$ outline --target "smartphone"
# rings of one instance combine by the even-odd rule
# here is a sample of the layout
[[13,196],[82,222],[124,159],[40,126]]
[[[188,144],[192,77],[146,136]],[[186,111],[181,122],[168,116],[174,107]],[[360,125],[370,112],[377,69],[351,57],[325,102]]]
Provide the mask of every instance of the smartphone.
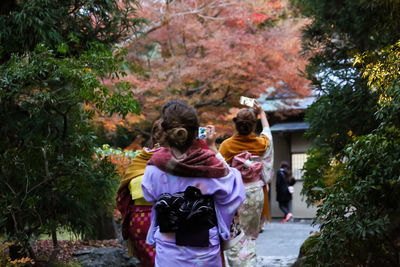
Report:
[[245,105],[251,107],[255,106],[254,105],[254,103],[255,99],[242,96],[240,98],[240,104]]
[[206,131],[206,127],[199,127],[198,134],[198,138],[201,139],[205,139],[207,135]]

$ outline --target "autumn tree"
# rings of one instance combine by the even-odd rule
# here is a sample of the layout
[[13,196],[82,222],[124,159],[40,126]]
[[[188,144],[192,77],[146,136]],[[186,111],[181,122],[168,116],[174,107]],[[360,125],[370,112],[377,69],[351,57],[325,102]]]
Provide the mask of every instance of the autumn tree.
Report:
[[114,44],[133,33],[141,21],[135,18],[136,2],[128,0],[116,1],[105,1],[7,0],[0,3],[0,136],[0,205],[0,235],[4,238],[15,243],[10,248],[11,259],[27,256],[36,261],[31,245],[41,234],[50,234],[53,241],[54,249],[47,266],[52,265],[59,250],[56,231],[61,228],[88,237],[93,235],[98,218],[114,203],[115,188],[118,182],[114,166],[107,160],[99,161],[94,158],[96,137],[90,123],[94,111],[86,109],[86,105],[92,105],[106,114],[118,113],[122,116],[132,112],[139,113],[139,107],[126,83],[118,82],[113,92],[101,84],[101,79],[122,78],[123,50],[112,51]]
[[167,101],[175,99],[186,101],[198,109],[201,123],[213,122],[222,135],[230,134],[233,126],[229,124],[234,112],[230,109],[239,107],[238,99],[242,95],[256,98],[269,87],[275,87],[278,94],[282,90],[296,97],[303,97],[309,94],[307,81],[298,74],[305,68],[305,58],[300,55],[300,28],[305,24],[306,20],[294,17],[286,1],[225,1],[191,0],[189,1],[141,1],[140,15],[150,21],[145,28],[146,35],[139,38],[135,37],[122,44],[128,47],[129,74],[128,78],[135,86],[134,92],[143,107],[141,117],[129,117],[127,124],[132,123],[141,129],[148,129],[151,122],[160,115],[160,109]]

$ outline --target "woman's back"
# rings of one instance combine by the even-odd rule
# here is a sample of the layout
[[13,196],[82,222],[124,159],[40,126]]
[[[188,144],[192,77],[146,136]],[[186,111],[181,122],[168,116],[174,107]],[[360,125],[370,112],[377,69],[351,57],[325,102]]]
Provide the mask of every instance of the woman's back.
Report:
[[262,121],[263,131],[258,138],[254,133],[255,128],[257,120],[257,116],[254,110],[249,109],[245,108],[239,110],[234,119],[233,119],[237,133],[231,137],[223,141],[220,147],[219,151],[226,160],[228,164],[231,164],[233,157],[245,151],[247,151],[254,156],[262,156],[268,148],[269,140],[267,136],[265,128],[269,127],[264,113],[261,108],[257,102],[256,104],[258,111],[261,115]]
[[203,195],[212,195],[214,199],[214,204],[217,211],[217,217],[222,239],[227,239],[229,235],[229,228],[233,215],[232,209],[240,205],[244,198],[244,192],[239,172],[235,169],[231,168],[229,173],[224,177],[218,178],[184,177],[176,176],[165,172],[159,169],[158,167],[150,165],[146,169],[142,186],[144,197],[151,202],[156,202],[160,195],[164,193],[174,194],[175,193],[184,191],[187,187],[192,186],[200,189]]
[[[153,156],[146,168],[142,183],[143,194],[146,200],[153,203],[160,203],[165,193],[172,194],[185,191],[190,185],[199,189],[203,195],[213,196],[217,225],[211,227],[208,231],[208,243],[205,247],[197,246],[183,246],[177,245],[176,237],[182,233],[179,223],[173,232],[160,232],[160,227],[157,223],[157,215],[153,207],[150,229],[147,238],[148,243],[156,246],[156,266],[221,266],[222,262],[220,250],[220,239],[229,239],[229,228],[236,210],[245,198],[244,188],[238,171],[227,167],[221,161],[216,158],[214,153],[202,146],[200,141],[195,139],[198,125],[197,118],[192,108],[179,103],[171,105],[165,110],[163,126],[170,148],[163,148]],[[199,229],[190,229],[184,228],[187,239],[195,239]],[[180,212],[179,208],[173,212]]]
[[264,181],[262,180],[263,160],[269,144],[268,131],[269,125],[264,112],[258,102],[255,102],[256,111],[260,114],[263,131],[258,138],[254,133],[258,115],[252,109],[240,109],[236,115],[234,121],[237,133],[223,142],[220,147],[219,151],[229,164],[240,170],[245,184],[246,199],[242,205],[238,210],[238,215],[232,228],[239,229],[244,233],[244,238],[236,231],[231,235],[238,235],[233,237],[233,241],[226,252],[227,258],[230,266],[254,266],[256,262],[255,240],[257,239],[259,233],[265,196],[263,190]]

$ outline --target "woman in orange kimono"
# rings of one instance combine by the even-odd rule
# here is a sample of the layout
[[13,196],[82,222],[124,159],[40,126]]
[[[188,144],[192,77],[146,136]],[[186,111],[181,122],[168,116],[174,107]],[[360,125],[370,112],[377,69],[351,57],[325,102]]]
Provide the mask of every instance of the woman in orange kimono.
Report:
[[[264,201],[264,193],[263,188],[265,185],[262,174],[249,180],[245,179],[243,181],[245,185],[246,193],[246,200],[238,210],[238,217],[235,217],[235,222],[231,228],[231,239],[226,251],[227,259],[230,266],[235,267],[255,266],[256,262],[255,241],[259,234]],[[251,160],[262,162],[269,146],[270,141],[267,134],[269,127],[266,115],[257,101],[255,101],[255,109],[245,108],[239,110],[234,120],[237,133],[223,142],[218,150],[225,159],[227,163],[231,165],[235,156],[247,151],[252,155]],[[263,130],[258,138],[254,133],[257,120],[257,113],[260,114]]]

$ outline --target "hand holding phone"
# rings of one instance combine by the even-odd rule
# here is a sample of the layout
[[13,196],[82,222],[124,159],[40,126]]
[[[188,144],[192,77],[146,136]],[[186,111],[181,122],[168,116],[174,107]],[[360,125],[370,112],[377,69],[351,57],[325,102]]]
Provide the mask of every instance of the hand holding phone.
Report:
[[207,136],[207,128],[205,127],[199,127],[198,132],[198,138],[201,139],[205,139]]
[[245,105],[251,107],[255,106],[254,105],[255,99],[247,97],[241,96],[240,99],[240,104]]
[[216,145],[216,141],[217,135],[215,128],[213,125],[208,125],[204,128],[206,128],[207,135],[205,139],[205,141],[207,145],[210,150],[217,154],[218,152]]

